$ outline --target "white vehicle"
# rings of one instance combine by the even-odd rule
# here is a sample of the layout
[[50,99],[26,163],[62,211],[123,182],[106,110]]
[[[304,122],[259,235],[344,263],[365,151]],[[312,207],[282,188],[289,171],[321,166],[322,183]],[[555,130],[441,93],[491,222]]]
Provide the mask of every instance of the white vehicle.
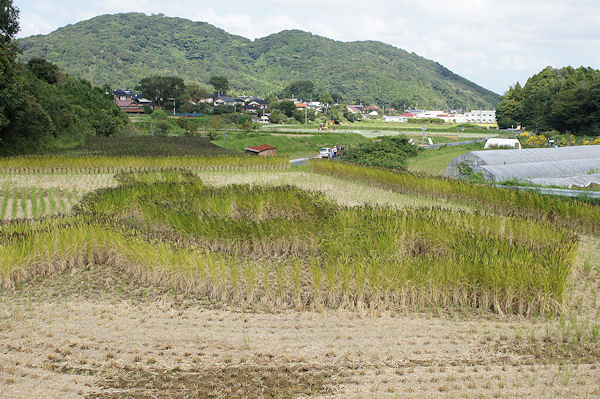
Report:
[[330,148],[326,147],[321,149],[318,157],[321,158],[332,158],[333,156],[333,150]]

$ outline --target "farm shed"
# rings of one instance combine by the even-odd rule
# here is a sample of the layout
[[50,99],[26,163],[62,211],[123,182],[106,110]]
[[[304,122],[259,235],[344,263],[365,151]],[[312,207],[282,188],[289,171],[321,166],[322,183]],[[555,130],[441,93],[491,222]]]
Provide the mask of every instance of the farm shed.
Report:
[[482,173],[484,180],[495,181],[517,180],[541,185],[574,186],[586,187],[593,183],[600,184],[600,146],[594,145],[555,148],[545,148],[506,150],[493,150],[475,151],[464,154],[451,161],[446,170],[445,176],[455,178],[459,177],[459,165],[464,163],[470,167],[474,173]]
[[246,152],[247,152],[253,155],[266,156],[275,156],[276,154],[276,147],[266,144],[262,144],[262,145],[245,148]]

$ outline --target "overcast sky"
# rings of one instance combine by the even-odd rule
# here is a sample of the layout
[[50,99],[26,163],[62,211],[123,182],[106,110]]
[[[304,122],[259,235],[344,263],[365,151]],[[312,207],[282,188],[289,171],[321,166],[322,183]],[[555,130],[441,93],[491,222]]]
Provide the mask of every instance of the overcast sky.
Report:
[[312,0],[294,1],[284,0],[232,1],[136,0],[131,2],[120,0],[13,0],[20,11],[21,37],[48,33],[62,26],[103,14],[136,11],[148,14],[157,13],[210,23],[229,32],[253,39],[286,29],[300,29],[341,41],[370,40],[381,41],[436,61],[462,76],[501,95],[517,80],[524,84],[528,77],[549,65],[556,67],[582,65],[600,68],[600,6],[597,0],[409,0],[354,1]]

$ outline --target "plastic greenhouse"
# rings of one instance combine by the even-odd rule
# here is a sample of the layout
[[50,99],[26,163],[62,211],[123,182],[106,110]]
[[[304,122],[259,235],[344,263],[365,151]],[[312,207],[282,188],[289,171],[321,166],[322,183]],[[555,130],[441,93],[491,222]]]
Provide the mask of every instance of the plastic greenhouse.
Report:
[[586,146],[578,146],[554,148],[521,149],[513,150],[499,150],[475,151],[464,154],[451,161],[446,170],[445,176],[459,178],[459,165],[465,163],[476,173],[481,173],[485,180],[499,182],[509,180],[516,180],[544,185],[571,186],[586,187],[593,183],[600,184],[600,145],[590,145]]

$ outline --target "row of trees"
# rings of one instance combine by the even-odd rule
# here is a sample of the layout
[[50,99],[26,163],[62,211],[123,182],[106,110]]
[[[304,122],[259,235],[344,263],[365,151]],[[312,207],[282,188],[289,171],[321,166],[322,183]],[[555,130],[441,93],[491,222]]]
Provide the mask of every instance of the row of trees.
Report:
[[57,66],[43,59],[32,59],[26,65],[16,61],[17,49],[14,43],[14,37],[19,30],[18,21],[19,10],[13,5],[11,0],[0,0],[0,155],[6,155],[38,151],[51,147],[60,142],[62,146],[79,143],[90,135],[113,135],[127,124],[127,118],[114,103],[111,95],[106,95],[102,89],[93,86],[87,81],[72,78],[60,72]]
[[[190,84],[186,85],[183,79],[175,76],[151,76],[142,79],[135,89],[141,92],[157,106],[164,107],[170,102],[181,102],[189,99],[198,104],[203,99],[208,97],[212,94],[206,88],[195,84]],[[216,75],[210,78],[208,83],[213,86],[216,93],[220,95],[226,93],[229,88],[229,83],[227,77]]]
[[509,128],[513,126],[521,125],[529,130],[540,131],[549,131],[554,130],[564,133],[571,133],[577,135],[600,135],[600,71],[589,68],[580,67],[576,69],[571,67],[556,69],[548,67],[530,78],[522,88],[519,83],[509,89],[502,98],[496,109],[496,117],[500,128]]

